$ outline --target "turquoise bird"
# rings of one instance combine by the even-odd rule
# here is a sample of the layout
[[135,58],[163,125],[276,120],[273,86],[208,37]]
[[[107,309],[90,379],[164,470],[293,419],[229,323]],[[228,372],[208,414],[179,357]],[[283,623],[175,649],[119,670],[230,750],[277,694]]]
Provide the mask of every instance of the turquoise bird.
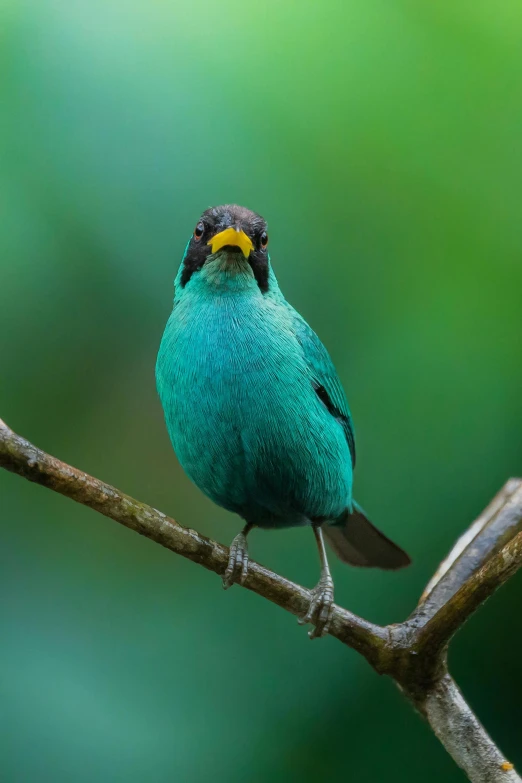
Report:
[[252,528],[312,527],[321,560],[321,575],[302,623],[315,622],[310,638],[327,634],[331,619],[334,589],[324,544],[325,537],[341,560],[352,565],[397,569],[409,564],[409,556],[373,526],[351,496],[356,455],[353,425],[346,397],[328,352],[308,324],[284,298],[270,264],[266,221],[259,215],[235,204],[206,209],[197,223],[186,248],[175,282],[174,304],[161,341],[156,368],[157,386],[173,448],[188,477],[215,503],[239,515],[246,524],[231,544],[228,566],[223,577],[224,588],[245,580],[248,572],[247,536]]

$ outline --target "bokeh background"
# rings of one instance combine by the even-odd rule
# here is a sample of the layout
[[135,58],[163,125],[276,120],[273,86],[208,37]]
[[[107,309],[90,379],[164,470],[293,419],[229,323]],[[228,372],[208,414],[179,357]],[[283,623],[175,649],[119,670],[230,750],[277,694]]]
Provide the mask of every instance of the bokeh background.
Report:
[[[396,574],[361,572],[333,563],[338,602],[378,623],[397,622],[406,616],[443,555],[509,476],[522,474],[522,47],[522,6],[509,0],[492,3],[272,0],[259,3],[195,1],[126,3],[119,0],[3,1],[1,11],[0,416],[34,443],[228,544],[239,521],[206,500],[181,472],[170,447],[154,385],[155,355],[172,302],[172,283],[185,243],[202,209],[231,200],[260,211],[269,221],[272,261],[283,290],[328,345],[348,392],[359,438],[356,495],[376,521],[414,556],[412,569]],[[152,783],[212,781],[459,781],[465,778],[389,680],[379,678],[359,656],[330,638],[311,644],[293,617],[237,587],[224,595],[217,577],[80,506],[4,472],[0,476],[1,572],[1,778],[4,783]],[[471,703],[510,759],[522,767],[521,576],[517,577],[475,616],[451,646],[451,668]],[[252,534],[252,556],[304,585],[317,579],[316,552],[306,530]]]

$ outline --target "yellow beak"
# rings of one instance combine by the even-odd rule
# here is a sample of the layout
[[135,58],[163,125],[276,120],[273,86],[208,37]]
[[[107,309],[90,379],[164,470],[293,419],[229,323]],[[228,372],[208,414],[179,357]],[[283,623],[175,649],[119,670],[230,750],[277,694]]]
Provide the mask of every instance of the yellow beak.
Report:
[[211,245],[212,254],[216,253],[225,246],[236,246],[240,248],[247,259],[253,249],[253,245],[251,240],[244,232],[231,227],[213,236],[207,244]]

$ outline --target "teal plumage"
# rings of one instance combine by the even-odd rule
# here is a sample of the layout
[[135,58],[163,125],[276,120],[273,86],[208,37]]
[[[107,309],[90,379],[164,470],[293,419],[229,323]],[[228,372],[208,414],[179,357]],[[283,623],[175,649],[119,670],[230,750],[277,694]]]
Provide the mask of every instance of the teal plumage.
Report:
[[[343,558],[343,532],[351,518],[367,521],[352,505],[352,483],[355,454],[352,420],[344,392],[328,353],[314,332],[282,295],[263,244],[267,226],[259,215],[233,205],[206,211],[188,245],[175,281],[174,306],[162,339],[156,366],[157,385],[173,447],[184,470],[199,488],[217,504],[240,515],[248,524],[231,551],[226,587],[237,577],[237,567],[247,576],[246,534],[251,527],[272,528],[312,524],[318,537],[323,523],[339,525],[331,540]],[[320,634],[327,630],[334,590],[323,581],[308,621],[316,614]],[[406,564],[407,556],[368,523],[363,526],[385,551],[391,545],[391,568]],[[363,565],[368,553],[357,553],[357,542],[346,540],[344,559]],[[251,245],[240,250],[238,243],[248,241]]]

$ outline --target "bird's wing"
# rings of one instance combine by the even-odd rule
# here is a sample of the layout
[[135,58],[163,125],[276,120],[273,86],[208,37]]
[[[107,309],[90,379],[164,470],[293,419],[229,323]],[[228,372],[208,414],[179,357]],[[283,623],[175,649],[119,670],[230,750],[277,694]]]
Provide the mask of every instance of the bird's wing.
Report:
[[288,305],[292,317],[293,327],[298,341],[302,348],[305,359],[310,368],[313,385],[317,395],[328,410],[342,425],[350,451],[353,467],[355,467],[356,457],[354,431],[351,415],[344,391],[332,361],[326,349],[316,334],[294,308]]

